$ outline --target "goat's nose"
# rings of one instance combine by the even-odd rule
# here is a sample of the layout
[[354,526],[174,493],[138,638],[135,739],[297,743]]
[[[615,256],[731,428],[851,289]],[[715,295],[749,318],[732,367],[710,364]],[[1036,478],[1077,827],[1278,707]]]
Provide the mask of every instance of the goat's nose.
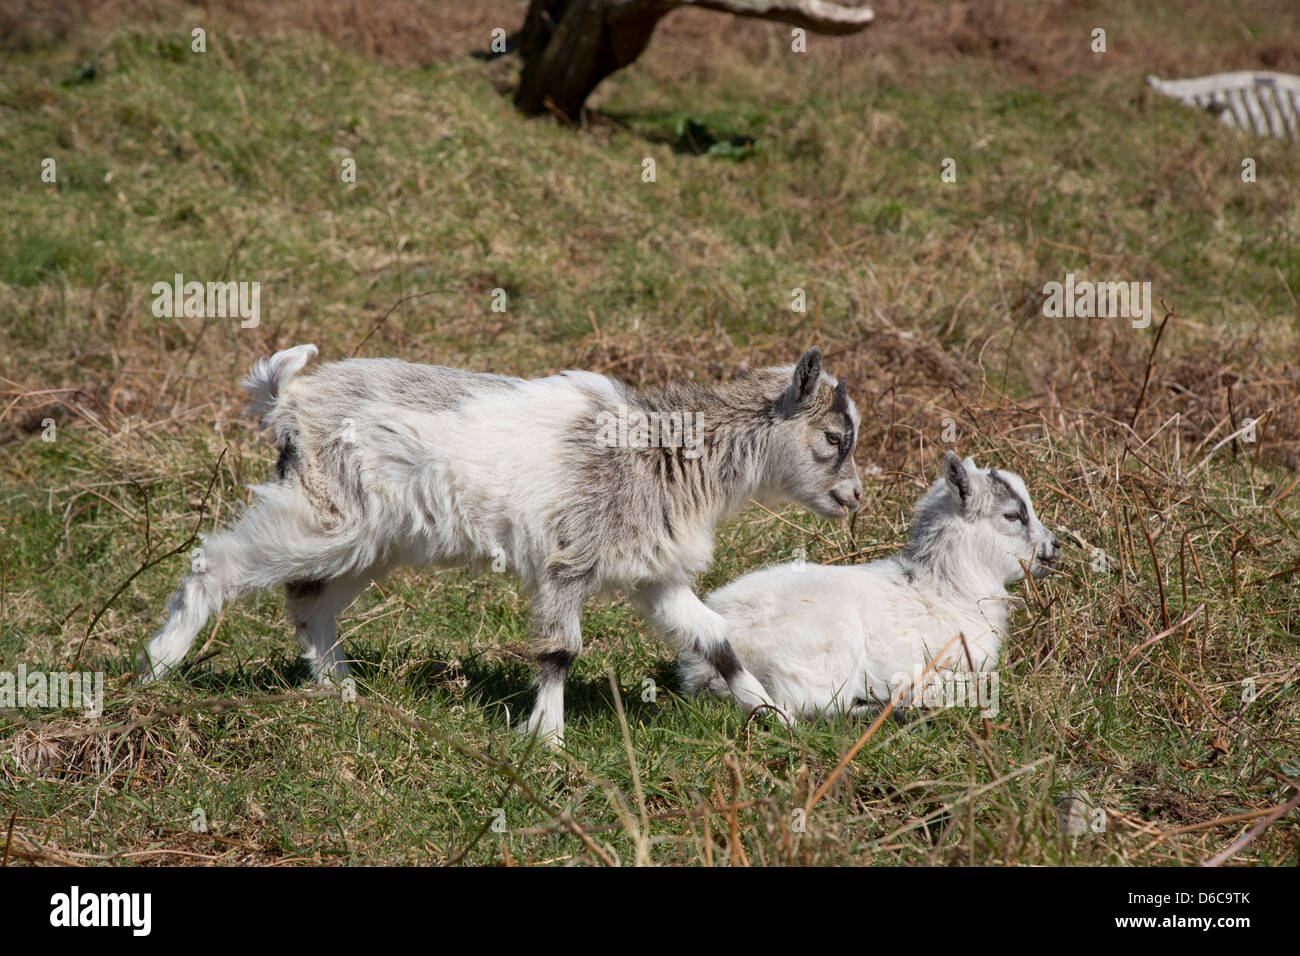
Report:
[[854,487],[853,492],[855,501],[859,503],[861,502],[862,493],[862,489],[860,485]]

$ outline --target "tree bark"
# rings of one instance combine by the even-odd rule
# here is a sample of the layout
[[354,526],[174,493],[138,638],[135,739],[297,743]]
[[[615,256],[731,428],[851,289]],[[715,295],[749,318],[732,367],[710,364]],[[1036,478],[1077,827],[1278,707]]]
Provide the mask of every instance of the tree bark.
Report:
[[533,116],[550,110],[568,121],[576,121],[589,95],[604,78],[633,62],[644,51],[659,20],[677,7],[690,6],[738,15],[783,22],[815,32],[844,35],[866,28],[873,16],[869,9],[842,6],[822,0],[532,0],[518,41],[524,64],[514,102],[520,110]]

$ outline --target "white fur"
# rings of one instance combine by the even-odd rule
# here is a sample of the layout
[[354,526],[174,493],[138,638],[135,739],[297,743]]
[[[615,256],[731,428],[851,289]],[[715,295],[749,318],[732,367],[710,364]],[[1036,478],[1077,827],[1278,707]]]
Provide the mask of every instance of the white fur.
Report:
[[[938,518],[937,548],[919,561],[903,554],[857,566],[779,565],[748,574],[707,597],[706,605],[726,618],[727,636],[743,667],[755,676],[779,708],[799,716],[857,714],[903,690],[906,704],[933,679],[915,683],[927,665],[955,635],[963,635],[935,665],[936,669],[988,671],[998,666],[1011,598],[1005,586],[1023,578],[1025,565],[1042,575],[1059,555],[1059,546],[1037,519],[1022,481],[1008,472],[998,473],[1027,507],[1024,539],[1019,541],[997,523],[1006,520],[993,502],[988,514],[962,514],[960,507]],[[696,654],[681,655],[681,674],[688,693],[724,691]],[[931,505],[954,492],[941,477],[923,501]],[[988,479],[968,458],[961,466],[973,480]]]

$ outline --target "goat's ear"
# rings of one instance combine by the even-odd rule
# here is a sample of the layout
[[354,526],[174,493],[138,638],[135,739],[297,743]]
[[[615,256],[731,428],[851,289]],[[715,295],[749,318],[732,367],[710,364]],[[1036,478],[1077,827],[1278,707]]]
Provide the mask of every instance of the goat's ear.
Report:
[[815,397],[821,372],[822,355],[819,348],[815,346],[804,353],[795,368],[790,386],[786,393],[787,405],[791,407],[798,407],[806,404]]
[[945,455],[943,466],[944,477],[958,497],[964,507],[968,502],[971,491],[970,473],[966,465],[953,451],[949,450]]

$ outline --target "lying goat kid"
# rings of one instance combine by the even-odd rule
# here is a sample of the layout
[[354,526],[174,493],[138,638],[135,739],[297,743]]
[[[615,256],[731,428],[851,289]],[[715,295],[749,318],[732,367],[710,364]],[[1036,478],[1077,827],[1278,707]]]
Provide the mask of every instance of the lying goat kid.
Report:
[[810,349],[795,366],[756,371],[716,389],[685,385],[641,394],[594,372],[568,372],[532,381],[382,359],[354,359],[324,366],[312,376],[293,377],[318,351],[304,344],[258,361],[244,383],[281,448],[274,480],[254,489],[257,498],[234,529],[204,539],[197,571],[183,581],[169,607],[170,617],[146,648],[145,679],[161,677],[181,662],[210,615],[240,593],[284,585],[296,633],[319,681],[347,674],[334,619],[371,581],[398,565],[485,565],[513,568],[531,593],[540,691],[526,728],[555,743],[563,740],[563,680],[581,649],[580,615],[586,598],[609,587],[625,587],[655,626],[682,648],[699,655],[746,712],[768,701],[760,684],[737,663],[720,616],[704,607],[691,589],[692,578],[710,563],[716,524],[753,497],[797,501],[819,515],[838,518],[857,508],[862,493],[852,455],[860,418],[843,385],[821,371],[821,351]]
[[[1006,586],[1022,579],[1027,565],[1036,578],[1048,574],[1060,558],[1059,541],[1038,521],[1023,481],[1012,473],[976,468],[971,458],[962,461],[950,451],[944,459],[943,474],[917,503],[910,542],[894,556],[855,567],[783,564],[746,575],[709,596],[707,605],[726,619],[728,638],[742,666],[759,680],[775,704],[793,716],[862,712],[901,689],[907,690],[955,635],[964,635],[935,666],[980,671],[996,669],[1008,616]],[[688,650],[681,655],[680,673],[688,693],[726,690],[700,655]]]

